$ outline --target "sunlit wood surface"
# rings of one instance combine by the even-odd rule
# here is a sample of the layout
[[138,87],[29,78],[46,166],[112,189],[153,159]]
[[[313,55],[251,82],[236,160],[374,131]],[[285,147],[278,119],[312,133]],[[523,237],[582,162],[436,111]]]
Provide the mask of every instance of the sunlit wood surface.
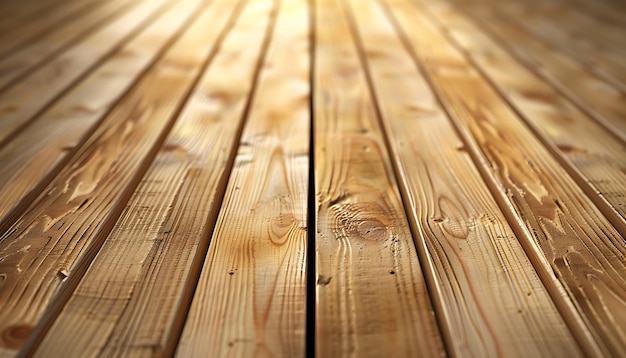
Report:
[[89,0],[0,0],[0,357],[254,357],[626,357],[626,5],[617,0]]

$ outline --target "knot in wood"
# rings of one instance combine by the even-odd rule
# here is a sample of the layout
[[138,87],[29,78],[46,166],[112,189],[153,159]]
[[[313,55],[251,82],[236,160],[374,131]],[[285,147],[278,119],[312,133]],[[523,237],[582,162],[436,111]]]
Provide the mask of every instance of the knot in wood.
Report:
[[2,333],[2,346],[13,349],[17,349],[21,348],[25,340],[26,340],[33,330],[33,327],[29,325],[19,324],[7,327]]
[[367,219],[360,222],[357,226],[357,232],[359,237],[367,240],[371,240],[376,241],[385,239],[387,235],[387,227],[379,220],[374,218],[372,219]]

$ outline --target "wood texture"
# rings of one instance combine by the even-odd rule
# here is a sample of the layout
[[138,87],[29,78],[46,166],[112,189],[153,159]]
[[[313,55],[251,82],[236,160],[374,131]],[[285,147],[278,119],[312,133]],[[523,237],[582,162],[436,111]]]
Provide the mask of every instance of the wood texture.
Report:
[[[576,337],[588,354],[597,356],[599,348],[606,354],[621,355],[626,347],[625,330],[621,318],[625,308],[626,296],[626,281],[621,273],[626,272],[626,243],[623,236],[610,224],[559,164],[523,124],[490,86],[446,40],[421,13],[420,9],[401,0],[389,0],[412,50],[463,138],[475,161],[482,164],[482,173],[512,224],[524,224],[517,228],[518,235],[544,283],[549,286],[558,278],[576,310],[571,312],[571,302],[564,300],[559,287],[552,287],[552,297],[560,308]],[[584,321],[584,326],[576,319],[579,315]],[[590,332],[597,342],[588,339]]]
[[365,4],[352,0],[351,5],[371,80],[396,165],[401,189],[422,261],[427,263],[432,296],[438,303],[437,308],[449,355],[458,357],[519,356],[583,356],[576,343],[500,210],[443,110],[380,8],[375,2]]
[[115,18],[119,13],[136,4],[127,0],[108,1],[101,7],[80,17],[77,21],[68,22],[58,29],[60,30],[45,34],[17,50],[0,59],[0,91],[4,90],[20,78],[32,71],[35,66],[43,64],[56,54],[61,52],[67,47],[71,45],[73,41],[77,40],[93,31],[102,25]]
[[[304,357],[306,240],[307,227],[306,204],[308,175],[309,99],[309,43],[307,6],[304,0],[250,2],[251,6],[269,9],[273,2],[277,13],[276,23],[265,61],[263,65],[225,194],[225,199],[217,221],[177,353],[180,357],[203,356],[269,356]],[[249,24],[260,20],[258,15],[241,21]]]
[[491,82],[501,95],[510,102],[517,112],[531,127],[537,136],[548,148],[617,229],[621,232],[626,232],[626,187],[626,143],[621,142],[591,118],[577,108],[540,78],[523,66],[471,23],[466,20],[444,2],[435,0],[423,5],[432,9],[439,21],[439,27],[447,29],[453,41]]
[[317,295],[315,348],[317,357],[362,356],[443,356],[441,341],[417,255],[396,185],[396,181],[368,87],[344,14],[339,4],[333,0],[317,0],[316,5],[314,91],[316,227],[316,243]]
[[524,29],[548,45],[560,51],[583,65],[589,71],[623,91],[626,89],[626,51],[623,47],[623,40],[626,36],[626,31],[618,27],[611,27],[607,30],[603,21],[596,21],[590,16],[575,10],[572,6],[560,3],[558,1],[535,2],[528,4],[520,4],[508,3],[504,6],[499,7],[511,20],[518,21]]
[[623,104],[623,92],[598,78],[588,71],[581,65],[570,58],[547,46],[505,18],[498,12],[482,3],[477,3],[473,6],[465,6],[463,2],[456,3],[474,17],[476,22],[488,30],[490,35],[498,39],[501,46],[505,48],[524,64],[535,71],[584,110],[606,127],[624,142],[626,142],[626,108]]
[[[177,35],[195,8],[189,2],[181,2],[150,24],[109,58],[106,62],[89,74],[87,78],[71,90],[37,118],[35,124],[27,127],[20,133],[11,137],[6,146],[0,149],[0,165],[4,170],[0,171],[0,227],[5,228],[20,216],[79,149],[93,131],[99,126],[109,126],[105,114],[114,106],[116,102],[156,59],[162,54],[163,50]],[[109,121],[117,119],[108,117]]]
[[0,270],[4,279],[0,295],[0,328],[3,350],[8,353],[20,347],[29,332],[53,299],[67,285],[79,279],[99,249],[161,144],[207,57],[213,49],[221,28],[207,18],[198,21],[174,44],[157,64],[108,115],[115,119],[111,125],[99,128],[33,204],[28,212],[6,231],[0,239]]
[[0,357],[221,357],[225,356],[328,357],[626,357],[626,56],[626,6],[615,0],[117,0],[0,0]]
[[4,145],[8,139],[18,131],[28,125],[39,112],[43,110],[64,91],[96,66],[106,56],[115,50],[123,40],[143,26],[150,17],[158,13],[159,8],[166,0],[154,0],[145,2],[85,39],[78,45],[47,63],[42,67],[31,73],[28,77],[0,95],[0,114],[2,118],[3,130],[0,134],[0,147]]
[[4,56],[24,45],[41,35],[47,32],[52,31],[59,25],[75,16],[79,16],[92,8],[97,6],[99,2],[92,0],[82,0],[76,1],[70,0],[63,6],[52,6],[46,9],[45,16],[42,16],[43,12],[38,12],[36,17],[31,17],[23,23],[16,23],[0,33],[0,57]]
[[[248,6],[220,46],[219,50],[192,94],[173,129],[113,230],[84,277],[38,349],[38,356],[70,354],[75,355],[133,356],[138,355],[171,355],[181,328],[180,316],[185,314],[195,282],[217,214],[239,138],[242,116],[249,97],[269,18],[269,7]],[[211,14],[202,21],[225,19],[230,15],[223,8],[231,1],[220,1],[222,5],[213,5]],[[240,7],[236,7],[230,16],[238,17]],[[79,343],[71,337],[81,336]]]

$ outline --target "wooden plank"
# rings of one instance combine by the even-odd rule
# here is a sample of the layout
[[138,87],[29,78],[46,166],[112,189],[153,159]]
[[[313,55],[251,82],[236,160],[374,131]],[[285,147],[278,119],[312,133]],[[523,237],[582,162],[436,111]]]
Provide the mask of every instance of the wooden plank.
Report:
[[[626,348],[626,322],[623,318],[626,311],[626,279],[623,274],[626,270],[626,241],[599,211],[542,144],[472,66],[448,42],[423,15],[423,10],[402,0],[387,0],[393,7],[393,14],[402,27],[402,33],[410,44],[413,55],[422,67],[464,141],[467,148],[493,193],[558,307],[586,353],[591,356],[608,355],[621,356]],[[563,285],[554,286],[555,278]],[[589,339],[590,332],[596,341]]]
[[314,86],[315,165],[317,274],[316,353],[318,357],[367,356],[377,357],[394,356],[442,356],[444,352],[418,258],[404,211],[376,112],[352,37],[342,10],[337,2],[332,0],[317,0],[316,5],[316,24]]
[[494,12],[489,6],[477,3],[473,6],[465,6],[463,2],[455,2],[459,8],[472,16],[480,26],[502,46],[530,69],[534,71],[572,101],[626,143],[626,107],[623,100],[623,92],[596,77],[579,64],[569,58],[546,46],[499,14]]
[[85,39],[31,74],[26,78],[0,95],[0,125],[4,129],[0,134],[0,148],[17,132],[32,122],[33,118],[79,81],[119,47],[134,33],[163,10],[165,0],[145,1],[138,6]]
[[75,16],[82,16],[85,11],[90,11],[98,8],[101,2],[90,0],[80,0],[78,1],[69,1],[62,6],[54,6],[46,12],[45,16],[38,15],[36,18],[32,18],[0,33],[0,57],[7,55],[18,48],[49,31],[54,31],[54,28]]
[[[204,260],[209,234],[213,229],[237,147],[244,114],[255,77],[261,62],[260,54],[265,47],[266,28],[270,17],[270,7],[251,3],[220,46],[219,50],[191,96],[174,127],[115,227],[68,302],[46,335],[35,356],[83,355],[110,356],[171,355],[181,330],[182,319],[186,314],[200,266]],[[237,16],[240,8],[236,8],[231,17]]]
[[455,44],[494,85],[502,97],[509,102],[534,131],[537,136],[554,155],[603,213],[620,232],[626,232],[626,144],[618,140],[567,100],[535,74],[524,67],[470,22],[464,19],[444,1],[439,2],[435,0],[422,7],[430,7],[438,19],[440,29],[450,34]]
[[[258,356],[303,357],[305,353],[305,309],[307,206],[309,115],[309,51],[307,9],[306,0],[283,0],[275,3],[278,7],[275,27],[264,64],[258,81],[219,215],[178,349],[177,356],[183,357]],[[269,7],[273,1],[251,2],[256,6]],[[249,23],[259,20],[249,19]]]
[[[12,356],[55,298],[66,298],[80,280],[100,248],[162,144],[205,63],[215,51],[223,34],[229,5],[223,5],[217,13],[204,12],[176,42],[156,65],[108,115],[107,125],[101,125],[34,203],[26,214],[7,230],[2,230],[0,241],[0,274],[3,280],[0,290],[0,333],[3,354]],[[191,0],[193,7],[198,1]]]
[[96,128],[105,115],[137,79],[161,53],[162,49],[181,29],[193,8],[184,2],[168,11],[152,23],[146,23],[147,27],[131,39],[85,79],[36,119],[36,125],[29,126],[11,139],[6,146],[0,149],[0,165],[3,169],[0,173],[0,228],[5,228],[21,216],[27,208],[39,195]]
[[18,79],[24,76],[35,67],[44,63],[60,53],[65,49],[73,42],[85,36],[87,36],[97,28],[110,21],[121,12],[132,6],[139,4],[126,0],[117,0],[106,2],[103,6],[93,11],[86,14],[75,21],[69,21],[65,24],[61,25],[58,30],[44,35],[30,42],[20,49],[8,55],[0,60],[0,92],[4,90]]
[[391,148],[409,218],[422,262],[426,263],[432,295],[447,343],[447,352],[452,356],[473,356],[477,357],[500,356],[514,357],[583,356],[581,351],[500,210],[442,108],[379,6],[374,2],[363,3],[351,0],[351,8],[360,37],[361,53],[365,60]]

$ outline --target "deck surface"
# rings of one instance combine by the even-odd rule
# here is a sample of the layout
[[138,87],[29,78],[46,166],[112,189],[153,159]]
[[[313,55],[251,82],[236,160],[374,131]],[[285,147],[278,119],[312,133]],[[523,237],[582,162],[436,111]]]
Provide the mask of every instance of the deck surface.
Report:
[[626,357],[626,5],[618,0],[167,0],[0,0],[0,357],[176,356],[181,357],[355,357]]

